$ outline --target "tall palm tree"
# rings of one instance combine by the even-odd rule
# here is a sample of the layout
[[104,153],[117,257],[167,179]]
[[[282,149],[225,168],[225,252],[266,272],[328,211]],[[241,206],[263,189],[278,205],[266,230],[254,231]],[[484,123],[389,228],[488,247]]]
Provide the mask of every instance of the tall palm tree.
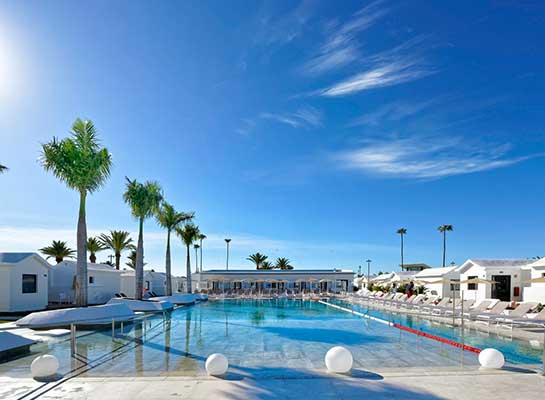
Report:
[[403,271],[404,263],[404,236],[407,232],[407,229],[405,228],[401,228],[397,230],[396,233],[400,235],[401,241],[401,268]]
[[1,164],[0,165],[0,173],[3,173],[7,171],[8,169],[9,168]]
[[267,261],[263,261],[260,266],[260,269],[267,270],[271,270],[275,268],[275,267],[271,262]]
[[256,264],[256,269],[261,269],[262,263],[266,261],[268,257],[268,256],[265,255],[258,252],[256,253],[251,255],[246,259]]
[[155,216],[162,200],[162,190],[159,184],[154,181],[149,181],[142,183],[126,178],[127,182],[126,186],[126,190],[123,196],[124,200],[130,207],[133,216],[138,219],[139,227],[138,239],[136,252],[135,279],[135,298],[141,301],[143,293],[143,273],[144,261],[143,238],[143,227],[145,219]]
[[194,214],[190,213],[177,212],[172,205],[163,200],[156,216],[157,221],[160,226],[167,230],[167,235],[166,258],[165,262],[166,274],[166,289],[168,297],[172,295],[172,284],[171,261],[170,239],[172,230],[183,222],[192,219]]
[[181,227],[179,226],[174,229],[186,247],[186,266],[187,292],[192,294],[191,266],[190,265],[190,247],[197,239],[200,232],[198,227],[192,223],[188,223]]
[[105,250],[106,248],[101,242],[98,238],[93,237],[89,237],[91,238],[88,238],[86,248],[87,246],[87,250],[90,254],[89,259],[91,263],[96,263],[96,253]]
[[87,273],[86,250],[87,238],[86,215],[86,197],[103,186],[109,177],[112,163],[111,156],[106,148],[101,148],[95,127],[91,121],[84,121],[78,118],[72,126],[71,137],[60,140],[54,137],[52,141],[42,145],[42,151],[40,162],[46,171],[50,171],[70,188],[79,192],[80,199],[77,232],[76,302],[78,306],[87,306]]
[[[195,273],[198,273],[199,271],[198,254],[198,250],[200,247],[200,245],[196,243],[195,243],[193,247],[194,247],[195,253],[195,269],[196,267]],[[196,240],[198,240],[198,236],[197,235]]]
[[207,236],[206,235],[201,233],[202,234],[199,234],[198,238],[200,242],[199,247],[200,245],[200,272],[202,272],[203,260],[203,240],[207,238]]
[[100,242],[105,248],[113,251],[115,256],[115,266],[119,271],[120,267],[121,253],[126,250],[135,250],[135,246],[132,244],[133,240],[130,236],[130,233],[126,231],[121,231],[113,230],[108,234],[101,234],[99,237]]
[[274,268],[280,269],[283,270],[292,270],[294,267],[290,264],[290,260],[286,258],[282,257],[278,258],[277,257]]
[[68,247],[67,242],[63,241],[57,241],[53,240],[52,244],[42,248],[38,250],[48,257],[47,259],[54,257],[56,262],[58,263],[62,262],[66,258],[73,258],[76,251]]
[[453,225],[442,225],[437,228],[439,232],[443,233],[443,251],[442,266],[445,267],[446,263],[446,235],[447,231],[453,231],[454,228]]

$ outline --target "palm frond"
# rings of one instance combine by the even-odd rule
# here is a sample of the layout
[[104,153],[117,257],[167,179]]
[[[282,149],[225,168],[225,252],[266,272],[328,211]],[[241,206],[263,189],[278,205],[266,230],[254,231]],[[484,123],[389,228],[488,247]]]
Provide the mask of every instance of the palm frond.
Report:
[[129,205],[133,216],[137,218],[147,218],[156,215],[163,198],[161,186],[156,181],[146,181],[145,183],[141,183],[135,180],[130,180],[127,176],[126,190],[123,196],[124,201]]

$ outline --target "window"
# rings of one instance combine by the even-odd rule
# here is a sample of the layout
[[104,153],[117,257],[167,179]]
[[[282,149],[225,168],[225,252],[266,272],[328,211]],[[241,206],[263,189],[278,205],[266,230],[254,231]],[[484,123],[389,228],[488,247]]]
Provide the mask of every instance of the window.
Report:
[[89,276],[89,284],[94,284],[94,276]]
[[37,293],[37,275],[33,274],[23,274],[22,277],[22,293]]
[[[477,290],[477,284],[475,283],[468,283],[468,290]],[[476,279],[479,277],[475,276],[468,276],[468,280]]]

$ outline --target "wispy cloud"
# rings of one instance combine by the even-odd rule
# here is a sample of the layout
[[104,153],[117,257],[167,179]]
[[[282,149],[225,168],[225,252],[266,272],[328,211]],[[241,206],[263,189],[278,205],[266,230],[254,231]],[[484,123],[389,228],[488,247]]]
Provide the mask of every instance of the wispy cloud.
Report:
[[342,167],[361,171],[368,174],[389,177],[425,179],[441,178],[449,176],[472,173],[509,166],[534,157],[544,157],[545,153],[541,153],[517,157],[509,157],[508,153],[511,148],[509,144],[481,147],[473,143],[469,143],[461,137],[414,137],[401,139],[385,139],[368,141],[358,148],[338,153],[333,157],[340,163]]
[[303,71],[310,74],[318,74],[344,66],[356,60],[361,56],[359,48],[360,46],[357,37],[358,34],[374,25],[379,19],[388,13],[388,9],[384,5],[382,0],[378,0],[366,6],[353,15],[350,19],[343,23],[330,23],[326,33],[327,37],[320,49],[303,67]]
[[352,121],[348,126],[358,126],[362,125],[375,126],[388,121],[399,121],[417,114],[434,106],[440,103],[442,99],[440,98],[433,98],[428,100],[411,102],[403,101],[397,101],[386,104],[374,110],[364,114]]
[[367,90],[391,86],[416,80],[435,73],[433,69],[424,66],[421,58],[406,57],[395,61],[373,67],[364,72],[355,75],[345,80],[323,89],[318,92],[321,96],[332,97],[344,96]]
[[275,113],[264,112],[259,114],[259,118],[272,120],[281,123],[286,124],[295,128],[314,128],[322,126],[322,113],[314,107],[307,106],[299,109],[292,113],[275,114]]

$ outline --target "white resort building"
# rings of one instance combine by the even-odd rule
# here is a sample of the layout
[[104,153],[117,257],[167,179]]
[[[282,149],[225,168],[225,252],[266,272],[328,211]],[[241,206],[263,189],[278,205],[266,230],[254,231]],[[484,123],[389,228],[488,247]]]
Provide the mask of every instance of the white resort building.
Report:
[[[89,304],[101,304],[105,303],[113,297],[120,291],[121,280],[120,276],[122,272],[107,264],[101,264],[87,263],[88,273],[88,300]],[[75,299],[75,291],[76,261],[64,261],[51,267],[49,278],[49,302],[54,303],[74,303]]]
[[529,302],[537,302],[545,305],[545,282],[528,282],[531,280],[538,278],[545,278],[545,258],[541,258],[531,264],[521,267],[522,274],[523,296],[523,300]]
[[[159,296],[163,296],[166,295],[166,272],[158,272],[151,270],[146,270],[144,273],[143,283],[144,281],[144,291],[149,291],[153,292]],[[134,270],[123,270],[121,273],[121,283],[119,292],[124,294],[129,297],[134,297],[135,291],[135,274]],[[172,289],[173,293],[185,291],[185,287],[186,277],[172,276]]]
[[352,291],[354,272],[350,270],[331,269],[287,270],[259,270],[237,269],[229,270],[215,269],[192,274],[193,290],[223,291],[228,290],[293,290],[318,290],[322,292],[343,292]]
[[425,282],[433,282],[425,284],[426,292],[432,295],[437,295],[442,298],[447,297],[453,297],[453,292],[456,291],[455,297],[458,297],[459,291],[459,284],[449,282],[452,281],[460,281],[460,274],[457,266],[452,266],[450,267],[429,268],[421,271],[415,275],[415,280]]
[[39,255],[31,252],[25,253],[6,252],[0,254],[0,312],[7,312],[5,313],[33,311],[45,309],[48,304],[48,276],[51,266],[48,262]]
[[473,299],[477,301],[491,298],[503,301],[522,301],[522,289],[523,287],[522,268],[530,265],[535,260],[527,259],[469,259],[459,267],[460,279],[461,281],[478,278],[496,282],[494,283],[460,283],[461,291],[466,299]]

